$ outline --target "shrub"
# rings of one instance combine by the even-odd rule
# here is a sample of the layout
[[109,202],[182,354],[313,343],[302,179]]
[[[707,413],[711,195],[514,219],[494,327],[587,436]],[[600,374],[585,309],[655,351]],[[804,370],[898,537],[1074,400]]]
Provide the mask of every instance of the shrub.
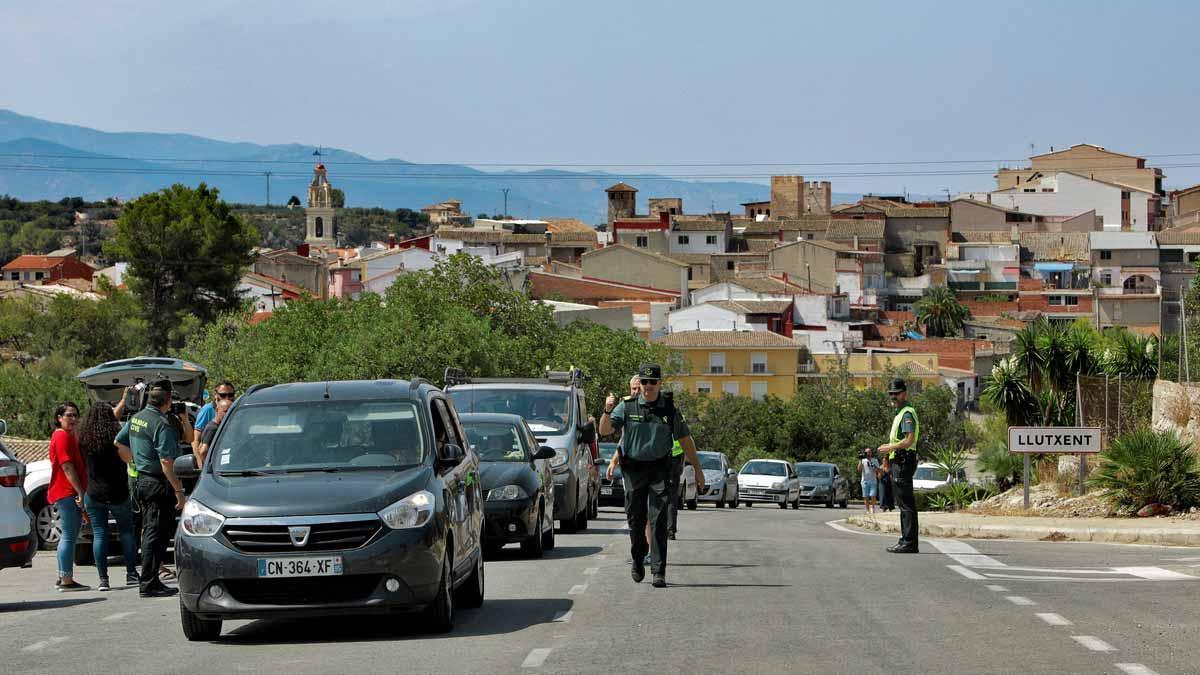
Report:
[[1118,437],[1100,457],[1100,467],[1089,481],[1090,485],[1103,489],[1103,496],[1116,506],[1137,509],[1149,504],[1164,504],[1179,509],[1184,509],[1200,501],[1200,463],[1188,444],[1180,440],[1174,433],[1139,430]]
[[917,492],[915,496],[918,511],[955,511],[964,509],[974,502],[988,498],[997,493],[991,485],[979,485],[962,482],[956,482],[934,490]]

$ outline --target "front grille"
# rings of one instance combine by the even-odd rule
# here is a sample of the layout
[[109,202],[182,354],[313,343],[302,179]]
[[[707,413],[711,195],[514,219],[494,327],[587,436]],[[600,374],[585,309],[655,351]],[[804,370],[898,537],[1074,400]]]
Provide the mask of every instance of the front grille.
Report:
[[364,545],[374,537],[382,526],[377,519],[335,523],[321,523],[309,525],[311,530],[305,546],[293,546],[287,525],[267,524],[227,524],[223,530],[224,536],[234,548],[245,553],[320,552],[356,549]]
[[338,603],[359,601],[370,595],[379,585],[381,575],[348,575],[282,579],[234,579],[223,582],[230,595],[240,603],[254,605],[297,605]]

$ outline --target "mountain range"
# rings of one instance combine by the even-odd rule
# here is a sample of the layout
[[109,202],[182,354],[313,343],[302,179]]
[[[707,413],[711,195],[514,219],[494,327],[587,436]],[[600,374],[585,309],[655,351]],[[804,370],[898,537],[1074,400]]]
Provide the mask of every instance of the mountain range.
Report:
[[[768,185],[731,181],[687,181],[647,176],[630,177],[602,172],[576,172],[555,170],[487,172],[467,166],[416,164],[397,159],[376,160],[339,148],[319,148],[320,156],[314,156],[315,146],[296,143],[270,145],[222,141],[186,134],[105,131],[44,120],[0,109],[0,193],[31,200],[79,196],[92,201],[112,197],[130,199],[175,183],[196,184],[202,181],[219,188],[226,201],[261,204],[267,200],[268,171],[271,203],[282,204],[293,194],[304,200],[314,163],[325,162],[331,183],[344,192],[347,206],[417,209],[446,199],[460,199],[467,213],[500,213],[503,209],[502,188],[508,188],[509,214],[519,217],[575,217],[592,224],[606,220],[606,187],[623,180],[639,189],[639,207],[644,210],[647,196],[682,197],[686,212],[740,211],[739,203],[770,198]],[[856,201],[861,195],[834,193],[834,203]]]

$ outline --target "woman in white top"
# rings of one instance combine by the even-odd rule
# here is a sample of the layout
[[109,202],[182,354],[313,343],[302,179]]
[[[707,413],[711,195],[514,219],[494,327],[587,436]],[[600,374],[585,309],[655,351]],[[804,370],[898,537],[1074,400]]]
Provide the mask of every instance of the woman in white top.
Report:
[[875,511],[875,504],[878,493],[878,473],[880,466],[874,455],[874,448],[866,447],[865,456],[859,463],[860,479],[866,512],[872,515]]

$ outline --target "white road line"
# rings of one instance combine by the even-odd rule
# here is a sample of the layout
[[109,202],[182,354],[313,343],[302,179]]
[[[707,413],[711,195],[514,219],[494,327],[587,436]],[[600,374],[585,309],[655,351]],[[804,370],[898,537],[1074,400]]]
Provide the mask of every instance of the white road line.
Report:
[[49,646],[55,645],[65,641],[69,638],[61,636],[56,636],[29,645],[23,648],[23,651],[30,652],[34,652],[39,651]]
[[522,668],[537,668],[541,666],[552,651],[551,648],[534,648],[526,657],[522,664]]
[[588,584],[579,584],[572,586],[568,593],[570,595],[577,595],[582,594],[586,591]]
[[963,565],[969,567],[1006,567],[1005,564],[981,553],[968,544],[964,542],[941,539],[927,539],[928,542],[944,554]]
[[112,614],[101,619],[101,620],[105,622],[110,622],[117,621],[133,615],[137,612],[120,612],[118,613]]
[[596,554],[596,558],[600,560],[606,560],[608,556],[608,554]]
[[598,571],[599,567],[589,567],[591,568],[586,568],[583,572],[584,575],[595,575]]
[[845,533],[868,536],[883,537],[890,537],[894,538],[895,534],[861,531],[848,528],[841,524],[845,522],[845,518],[833,521],[827,521],[825,524],[835,530]]
[[1112,652],[1117,651],[1115,647],[1096,637],[1092,636],[1072,636],[1072,639],[1081,645],[1092,651],[1103,652]]
[[1043,575],[1031,576],[1027,576],[1016,574],[1009,574],[986,572],[984,574],[987,578],[998,579],[1010,579],[1024,581],[1040,581],[1073,582],[1095,583],[1100,582],[1132,582],[1143,581],[1143,579],[1124,577],[1115,578],[1075,577],[1051,576]]
[[1057,613],[1037,613],[1036,615],[1046,623],[1053,626],[1069,626],[1074,623]]
[[[1165,561],[1184,562],[1200,562],[1200,556],[1192,556],[1190,557],[1165,558],[1161,559]],[[1125,664],[1128,665],[1141,665],[1139,664]],[[1119,667],[1122,664],[1118,664]]]
[[984,580],[987,578],[964,567],[956,565],[947,565],[948,568],[963,576],[968,579],[975,580]]
[[1185,580],[1194,581],[1200,578],[1185,574],[1163,569],[1158,567],[1113,567],[1113,571],[1151,580],[1176,580],[1174,581]]
[[998,585],[986,585],[987,590],[995,592],[1008,592],[1008,589],[1006,587]]
[[1156,672],[1139,663],[1118,663],[1114,666],[1128,675],[1158,675]]
[[565,610],[567,611],[562,611],[556,614],[552,621],[552,622],[565,623],[569,622],[571,619],[573,614],[573,610]]
[[1007,600],[1018,606],[1032,606],[1037,604],[1028,598],[1023,596],[1005,596]]

